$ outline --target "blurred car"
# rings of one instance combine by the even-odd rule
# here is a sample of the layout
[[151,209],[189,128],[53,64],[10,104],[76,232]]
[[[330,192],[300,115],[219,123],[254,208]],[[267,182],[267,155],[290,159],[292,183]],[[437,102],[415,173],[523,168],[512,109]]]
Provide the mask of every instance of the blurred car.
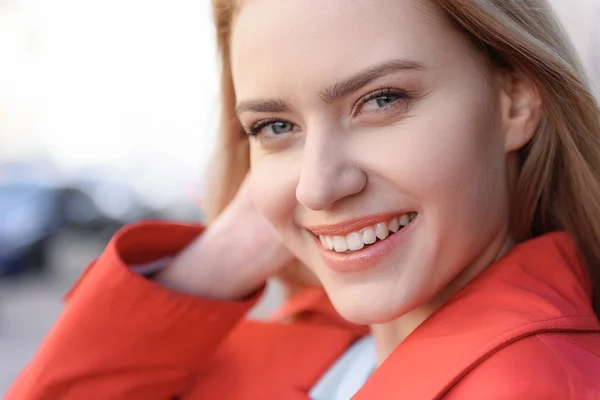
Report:
[[63,187],[32,180],[0,182],[0,275],[12,274],[29,270],[41,270],[48,266],[48,255],[53,237],[65,230],[99,236],[106,240],[128,221],[113,218],[105,213],[91,196],[79,188],[73,187]]
[[[47,267],[49,250],[55,236],[64,231],[99,238],[105,242],[122,226],[142,219],[173,219],[183,221],[197,221],[202,218],[199,209],[191,203],[179,200],[158,204],[152,201],[152,193],[145,192],[129,177],[114,171],[92,168],[64,174],[51,163],[43,161],[34,162],[0,163],[0,275]],[[169,191],[168,185],[163,191]]]
[[110,238],[118,229],[127,224],[141,220],[159,218],[157,211],[146,203],[138,192],[129,184],[103,176],[99,177],[88,177],[70,182],[69,189],[65,189],[63,200],[65,217],[70,227],[80,229],[101,236],[106,239]]
[[6,182],[0,183],[0,275],[9,274],[31,269],[43,269],[47,264],[48,247],[51,239],[62,227],[62,220],[60,200],[60,192],[54,187],[34,182],[20,181],[22,182]]
[[77,232],[109,237],[121,227],[125,222],[114,219],[104,213],[95,200],[86,192],[80,188],[68,186],[60,189],[60,209],[59,213],[62,219],[63,227],[68,230]]

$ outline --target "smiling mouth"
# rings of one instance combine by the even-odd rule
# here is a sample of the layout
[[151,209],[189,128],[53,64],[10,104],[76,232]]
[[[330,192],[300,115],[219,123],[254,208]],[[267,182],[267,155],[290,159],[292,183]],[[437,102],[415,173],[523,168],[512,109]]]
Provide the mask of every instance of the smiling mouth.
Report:
[[410,212],[392,218],[388,221],[375,223],[359,230],[348,234],[344,236],[322,235],[315,235],[325,250],[340,253],[350,254],[361,250],[374,244],[385,240],[401,230],[412,222],[418,215],[416,212]]

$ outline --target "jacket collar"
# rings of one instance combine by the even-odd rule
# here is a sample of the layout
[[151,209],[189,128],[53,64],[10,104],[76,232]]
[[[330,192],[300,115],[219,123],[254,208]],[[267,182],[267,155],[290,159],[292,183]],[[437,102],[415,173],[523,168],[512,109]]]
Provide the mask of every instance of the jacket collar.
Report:
[[528,241],[516,247],[466,286],[400,344],[357,394],[354,400],[381,399],[389,398],[392,388],[401,388],[402,398],[415,399],[438,399],[480,362],[503,347],[522,338],[544,332],[600,332],[600,324],[591,306],[592,286],[587,272],[580,262],[576,248],[570,238],[565,233],[552,233]]

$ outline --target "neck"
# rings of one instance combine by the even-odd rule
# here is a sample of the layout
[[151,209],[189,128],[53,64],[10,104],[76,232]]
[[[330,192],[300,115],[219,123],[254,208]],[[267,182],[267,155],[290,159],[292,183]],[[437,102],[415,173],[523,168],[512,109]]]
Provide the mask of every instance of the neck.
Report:
[[420,325],[449,299],[480,273],[509,251],[514,245],[514,241],[510,235],[506,234],[495,240],[471,263],[448,285],[432,299],[398,318],[386,323],[373,325],[370,326],[371,332],[375,340],[377,351],[378,361],[378,365],[381,365],[397,346],[403,341]]

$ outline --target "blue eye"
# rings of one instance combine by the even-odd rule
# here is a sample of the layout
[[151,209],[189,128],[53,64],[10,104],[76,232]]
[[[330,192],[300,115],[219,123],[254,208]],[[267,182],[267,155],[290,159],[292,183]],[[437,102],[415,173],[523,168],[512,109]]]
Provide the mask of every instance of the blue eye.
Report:
[[362,112],[368,112],[377,111],[391,106],[403,96],[396,94],[381,94],[376,97],[369,99],[365,99],[366,101],[361,105],[360,110]]
[[282,121],[278,121],[272,123],[266,127],[264,128],[270,128],[271,130],[274,134],[279,134],[286,133],[292,130],[293,130],[293,125],[290,123]]
[[386,96],[382,96],[375,99],[376,104],[380,107],[385,107],[399,99],[399,96],[393,96],[388,95]]
[[357,102],[353,109],[352,113],[354,117],[364,114],[376,114],[380,112],[391,112],[399,108],[407,108],[412,100],[419,97],[420,94],[404,90],[392,88],[385,88],[376,90],[366,95]]
[[285,121],[279,120],[267,120],[265,121],[259,122],[252,126],[249,132],[249,136],[255,136],[261,134],[268,136],[274,136],[284,134],[290,132],[294,130],[294,124]]

